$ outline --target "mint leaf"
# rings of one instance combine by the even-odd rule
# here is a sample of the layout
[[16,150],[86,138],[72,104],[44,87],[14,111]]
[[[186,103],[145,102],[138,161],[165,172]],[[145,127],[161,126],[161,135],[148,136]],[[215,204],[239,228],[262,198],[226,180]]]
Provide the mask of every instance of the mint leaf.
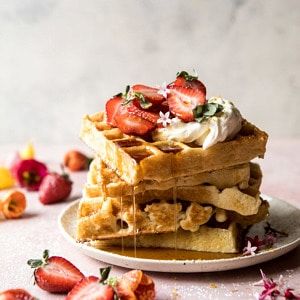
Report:
[[143,109],[147,109],[152,106],[152,103],[145,99],[144,95],[143,94],[138,92],[130,91],[130,87],[129,84],[126,88],[125,94],[124,92],[122,95],[123,101],[122,105],[124,106],[129,104],[130,103],[134,100],[138,100],[139,101],[141,106]]
[[193,110],[193,114],[196,121],[200,123],[204,120],[215,115],[219,112],[223,110],[225,108],[221,105],[216,103],[207,103],[205,104],[196,106]]
[[218,108],[218,104],[212,103],[208,103],[207,105],[206,103],[204,114],[204,116],[212,116],[216,113]]
[[147,109],[152,106],[152,103],[145,99],[144,95],[140,93],[136,92],[134,94],[138,99],[140,102],[140,104],[143,109]]

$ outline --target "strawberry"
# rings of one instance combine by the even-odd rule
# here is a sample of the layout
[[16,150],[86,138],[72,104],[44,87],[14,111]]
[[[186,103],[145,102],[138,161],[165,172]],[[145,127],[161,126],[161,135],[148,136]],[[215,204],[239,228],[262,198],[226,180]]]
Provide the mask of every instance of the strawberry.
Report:
[[206,88],[204,84],[200,81],[199,81],[197,76],[193,76],[189,74],[185,71],[182,71],[177,73],[177,77],[175,81],[169,85],[170,88],[175,86],[176,87],[183,87],[190,88],[202,91],[203,95],[204,93],[204,99],[206,96]]
[[115,116],[117,113],[123,101],[122,96],[122,94],[119,94],[107,101],[106,106],[106,111],[107,123],[115,127],[117,126],[115,120]]
[[32,300],[36,299],[25,290],[23,289],[11,289],[7,290],[0,292],[0,300]]
[[43,180],[39,190],[39,199],[41,203],[46,204],[50,204],[60,202],[64,200],[69,197],[70,194],[72,189],[72,181],[70,180],[68,175],[64,173],[61,175],[57,173],[49,173]]
[[124,300],[129,299],[137,299],[137,300],[141,299],[154,300],[155,298],[155,288],[153,280],[145,274],[140,270],[133,270],[124,274],[118,282],[116,286],[116,290],[119,298]]
[[90,163],[92,159],[88,157],[84,154],[79,151],[75,150],[71,150],[67,152],[64,157],[64,164],[69,170],[74,172],[88,169]]
[[159,89],[151,87],[145,86],[146,85],[136,84],[138,85],[133,85],[131,88],[134,93],[142,94],[146,100],[147,100],[153,104],[154,105],[160,105],[165,99],[162,95],[158,94]]
[[156,127],[156,123],[159,117],[157,113],[146,110],[141,109],[136,106],[132,103],[129,103],[121,108],[117,114],[115,115],[115,119],[117,126],[122,132],[126,134],[130,134],[142,136],[148,133]]
[[201,90],[191,89],[193,88],[179,87],[175,86],[170,89],[167,100],[168,102],[169,108],[172,113],[177,116],[185,122],[189,122],[194,120],[193,109],[198,105],[203,105],[205,102],[205,96]]
[[43,254],[43,258],[41,260],[35,259],[28,260],[27,264],[36,270],[34,270],[35,283],[42,289],[52,293],[67,293],[85,276],[74,265],[63,257],[55,256],[49,257],[49,253],[46,249]]
[[100,284],[100,281],[98,277],[93,276],[89,276],[89,277],[84,278],[75,285],[73,289],[69,292],[66,298],[66,300],[113,300],[114,298],[114,291],[112,287],[108,285],[104,285]]

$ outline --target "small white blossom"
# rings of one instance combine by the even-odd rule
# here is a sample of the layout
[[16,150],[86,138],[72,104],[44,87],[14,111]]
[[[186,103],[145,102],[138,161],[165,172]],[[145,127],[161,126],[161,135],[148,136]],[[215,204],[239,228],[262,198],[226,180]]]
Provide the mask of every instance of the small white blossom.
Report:
[[256,254],[255,252],[257,249],[257,247],[255,246],[252,247],[251,243],[248,239],[247,248],[246,246],[243,250],[243,255],[252,255],[252,256]]
[[167,88],[167,86],[166,82],[163,82],[163,84],[157,88],[159,88],[158,94],[162,95],[164,98],[167,98],[168,93],[170,93],[170,89]]
[[160,118],[157,121],[157,123],[162,123],[163,127],[165,127],[169,124],[171,124],[170,113],[169,111],[164,114],[164,113],[160,111],[159,114]]

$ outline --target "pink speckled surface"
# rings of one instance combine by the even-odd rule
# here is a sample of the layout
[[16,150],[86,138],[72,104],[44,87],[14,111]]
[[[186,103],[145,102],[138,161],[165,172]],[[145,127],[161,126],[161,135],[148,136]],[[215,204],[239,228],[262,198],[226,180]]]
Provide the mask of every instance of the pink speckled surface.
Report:
[[[40,299],[63,299],[63,296],[47,294],[33,284],[32,271],[26,264],[27,259],[39,257],[44,249],[49,249],[51,254],[64,256],[71,261],[87,275],[91,274],[98,275],[98,268],[105,265],[82,254],[64,240],[58,229],[57,217],[67,203],[62,203],[50,206],[44,206],[40,204],[36,193],[27,193],[28,205],[24,218],[18,220],[0,221],[0,290],[16,287],[25,288]],[[215,273],[179,274],[149,273],[155,280],[157,291],[157,299],[256,299],[260,288],[252,285],[260,279],[259,268],[276,280],[281,273],[288,280],[291,287],[298,288],[300,280],[300,246],[293,251],[275,260],[259,265],[238,270]],[[300,208],[300,155],[300,139],[270,139],[265,160],[259,160],[264,173],[264,177],[261,191],[266,194],[278,197]],[[37,155],[39,159],[47,162],[52,169],[57,169],[65,151],[72,148],[69,146],[38,146]],[[82,186],[85,180],[86,172],[71,173],[74,186],[71,199],[80,197]],[[17,149],[17,146],[0,146],[0,164],[8,154]],[[119,275],[127,270],[115,266],[112,274]],[[75,147],[87,150],[83,146]]]

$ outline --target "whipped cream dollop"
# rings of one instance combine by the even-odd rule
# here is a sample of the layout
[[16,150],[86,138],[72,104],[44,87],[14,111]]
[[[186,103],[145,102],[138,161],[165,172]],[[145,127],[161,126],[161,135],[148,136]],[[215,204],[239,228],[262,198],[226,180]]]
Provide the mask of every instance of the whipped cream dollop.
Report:
[[171,124],[163,128],[156,129],[152,134],[153,139],[156,141],[164,141],[162,140],[176,141],[186,143],[194,143],[206,149],[219,142],[234,138],[240,130],[242,126],[242,117],[239,111],[232,102],[229,101],[220,97],[213,97],[208,100],[208,103],[214,103],[222,105],[223,109],[215,115],[204,119],[200,123],[195,121],[186,123],[177,118],[178,117],[171,119]]

